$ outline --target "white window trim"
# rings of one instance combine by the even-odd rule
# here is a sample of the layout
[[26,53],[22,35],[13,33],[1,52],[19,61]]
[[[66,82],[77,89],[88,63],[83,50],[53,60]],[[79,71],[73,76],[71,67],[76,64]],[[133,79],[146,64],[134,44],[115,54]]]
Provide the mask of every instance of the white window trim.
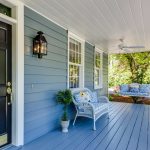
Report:
[[76,40],[80,42],[81,44],[81,57],[82,55],[81,60],[81,67],[82,67],[81,71],[81,75],[80,79],[79,88],[84,88],[84,61],[85,57],[84,59],[85,55],[85,40],[84,40],[75,34],[69,31],[68,32],[68,72],[67,85],[68,89],[69,87],[69,63],[70,65],[69,58],[69,38],[75,39]]
[[[94,89],[102,89],[103,87],[103,51],[97,48],[95,48],[94,57]],[[95,70],[96,66],[95,61],[95,56],[96,52],[100,53],[101,61],[101,66],[100,70],[99,83],[100,83],[99,86],[96,86],[95,83]]]
[[12,17],[9,17],[2,14],[0,14],[0,21],[4,22],[8,24],[12,25],[12,71],[12,97],[13,95],[12,104],[12,144],[16,146],[19,146],[24,144],[24,4],[18,0],[1,0],[1,3],[11,8],[12,8]]

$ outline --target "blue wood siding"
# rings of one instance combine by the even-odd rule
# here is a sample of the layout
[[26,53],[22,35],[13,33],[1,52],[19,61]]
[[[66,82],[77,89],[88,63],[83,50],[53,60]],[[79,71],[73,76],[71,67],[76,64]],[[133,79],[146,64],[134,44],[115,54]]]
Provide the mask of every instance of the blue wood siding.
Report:
[[85,45],[85,63],[84,67],[85,66],[84,70],[84,74],[85,78],[84,77],[85,81],[85,87],[86,87],[93,91],[94,89],[94,46],[93,46],[86,42]]
[[[67,31],[58,26],[50,21],[49,21],[36,13],[25,7],[25,29],[24,27],[25,33],[25,63],[24,61],[25,69],[25,80],[24,78],[25,84],[25,143],[27,143],[54,129],[54,128],[58,127],[59,123],[59,119],[61,114],[62,108],[61,106],[56,104],[55,95],[58,90],[67,88],[67,35]],[[43,57],[42,60],[32,56],[32,41],[38,31],[43,31],[48,43],[48,55]]]
[[108,93],[108,54],[107,53],[103,53],[103,69],[102,67],[103,71],[103,87],[101,90],[100,88],[99,95],[106,95],[107,97]]
[[[24,29],[25,31],[25,60],[24,64],[25,78],[24,77],[25,85],[25,144],[31,141],[60,126],[60,119],[62,108],[59,104],[58,106],[55,100],[55,95],[58,90],[67,88],[68,52],[67,48],[68,42],[67,31],[52,22],[48,20],[31,10],[25,7],[25,21],[24,19],[25,25]],[[85,86],[94,91],[94,47],[86,42],[85,45]],[[48,55],[40,59],[32,55],[32,42],[38,31],[43,31],[48,43]],[[102,95],[106,95],[107,91],[107,81],[108,71],[107,62],[108,58],[106,54],[104,54],[104,72],[103,70],[104,76],[104,84],[103,82],[104,88],[97,91]],[[72,106],[69,110],[71,119],[74,117],[74,107]]]
[[92,90],[93,91],[97,91],[97,92],[99,96],[102,95],[108,95],[108,54],[104,53],[103,54],[103,87],[102,89],[94,90],[94,53],[95,49],[94,46],[93,46],[86,42],[85,45],[85,71],[84,69],[85,75],[85,87],[86,87]]

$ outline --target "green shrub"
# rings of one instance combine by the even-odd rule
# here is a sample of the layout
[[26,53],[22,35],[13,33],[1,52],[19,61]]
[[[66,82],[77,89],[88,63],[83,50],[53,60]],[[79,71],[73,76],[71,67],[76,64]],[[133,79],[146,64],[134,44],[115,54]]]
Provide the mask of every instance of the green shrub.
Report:
[[56,93],[56,98],[57,102],[63,105],[64,105],[63,111],[64,111],[61,119],[63,120],[61,121],[67,121],[68,119],[68,117],[67,110],[68,104],[69,106],[72,101],[72,95],[71,90],[67,89],[66,90],[62,90],[58,91],[57,95]]

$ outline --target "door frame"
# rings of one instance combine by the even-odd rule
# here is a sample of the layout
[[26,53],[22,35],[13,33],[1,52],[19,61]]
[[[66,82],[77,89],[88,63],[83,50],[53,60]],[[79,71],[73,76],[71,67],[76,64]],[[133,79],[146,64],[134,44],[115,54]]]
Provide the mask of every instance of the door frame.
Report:
[[11,8],[12,10],[12,17],[9,17],[0,13],[0,21],[12,25],[12,97],[13,95],[12,104],[12,144],[16,146],[19,146],[24,145],[24,4],[18,0],[1,0],[1,3]]

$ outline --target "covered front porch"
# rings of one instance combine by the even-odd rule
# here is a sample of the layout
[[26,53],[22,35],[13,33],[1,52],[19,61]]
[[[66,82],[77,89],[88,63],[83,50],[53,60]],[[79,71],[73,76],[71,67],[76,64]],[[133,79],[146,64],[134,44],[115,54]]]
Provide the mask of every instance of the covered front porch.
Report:
[[[95,150],[93,149],[102,150],[136,150],[134,149],[141,150],[150,150],[150,126],[149,122],[150,110],[150,106],[146,105],[134,104],[111,102],[110,105],[110,118],[106,120],[106,114],[97,121],[97,130],[95,131],[92,130],[92,120],[88,119],[81,118],[77,119],[76,126],[70,126],[69,133],[65,134],[62,134],[59,128],[53,131],[22,147],[20,150],[31,150],[35,149],[46,150],[63,150],[61,149],[70,150],[74,149],[79,150],[87,149],[85,150]],[[18,149],[14,147],[8,150],[14,150]]]
[[[85,149],[92,150],[96,149],[99,150],[150,150],[150,106],[146,105],[112,102],[110,102],[109,120],[106,114],[96,121],[97,131],[92,130],[93,121],[90,119],[79,117],[74,127],[72,124],[75,114],[75,108],[71,106],[69,110],[69,118],[71,122],[68,133],[62,133],[60,127],[60,119],[63,111],[62,106],[58,105],[56,98],[57,91],[68,89],[88,88],[96,95],[96,99],[102,96],[109,96],[108,91],[108,82],[109,74],[108,69],[109,53],[129,53],[150,51],[150,34],[148,16],[150,2],[148,0],[140,1],[125,1],[121,0],[109,1],[88,0],[82,1],[78,0],[74,1],[68,0],[61,1],[45,0],[41,1],[31,0],[0,0],[1,7],[8,8],[10,15],[5,12],[0,13],[0,26],[2,38],[10,37],[10,59],[9,63],[10,69],[5,63],[9,60],[5,55],[0,54],[4,58],[0,70],[3,68],[3,81],[5,89],[0,93],[0,97],[4,104],[3,115],[0,119],[0,123],[5,125],[1,132],[0,136],[6,134],[7,138],[5,143],[0,144],[0,149],[3,148],[9,150],[70,150],[74,149],[81,150]],[[40,46],[34,47],[35,37],[42,32],[44,33],[45,45],[43,49],[39,39]],[[6,33],[7,29],[2,26],[3,24],[11,26],[11,31],[9,37]],[[10,82],[5,75],[8,70],[10,73]],[[0,51],[7,51],[6,47]],[[9,117],[7,107],[10,108]],[[5,40],[5,46],[9,43]],[[6,93],[6,88],[10,89]],[[89,101],[93,99],[93,96]]]

